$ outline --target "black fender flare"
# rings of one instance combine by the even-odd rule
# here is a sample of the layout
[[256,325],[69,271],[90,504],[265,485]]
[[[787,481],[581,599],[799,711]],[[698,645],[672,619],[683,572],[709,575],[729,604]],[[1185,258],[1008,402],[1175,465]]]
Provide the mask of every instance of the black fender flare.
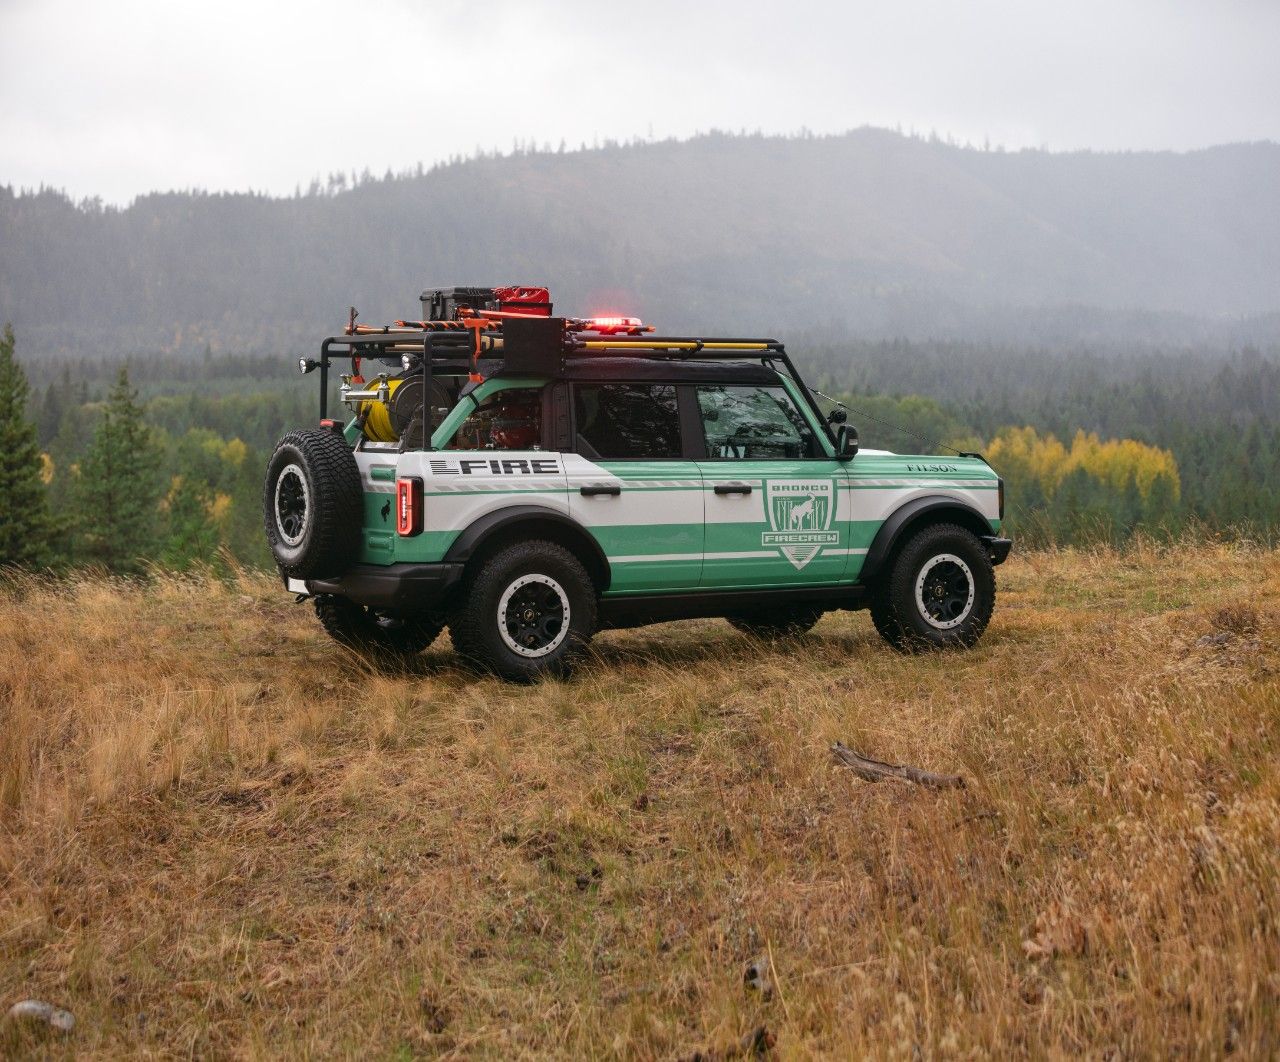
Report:
[[577,552],[600,592],[608,588],[611,580],[611,568],[604,551],[590,531],[563,513],[550,507],[535,505],[516,505],[502,508],[477,519],[465,528],[453,542],[442,559],[447,563],[465,564],[496,536],[512,530],[522,524],[552,526],[556,541]]
[[868,583],[878,576],[904,534],[928,516],[927,523],[940,522],[937,517],[950,517],[952,521],[971,531],[980,538],[990,538],[993,534],[989,520],[972,505],[955,497],[940,495],[927,495],[910,500],[898,508],[885,520],[868,549],[859,577],[859,582]]

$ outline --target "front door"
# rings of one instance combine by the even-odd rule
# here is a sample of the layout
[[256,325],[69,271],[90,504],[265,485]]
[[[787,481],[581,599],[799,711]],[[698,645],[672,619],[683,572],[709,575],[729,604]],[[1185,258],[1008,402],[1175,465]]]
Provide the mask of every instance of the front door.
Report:
[[684,458],[676,387],[669,383],[574,382],[573,410],[574,454],[565,457],[571,515],[595,536],[609,560],[612,576],[608,593],[695,589],[700,583],[703,549],[703,513],[702,476],[695,461]]
[[847,567],[849,530],[845,467],[828,453],[825,444],[782,384],[696,385],[697,412],[705,442],[706,458],[698,462],[703,475],[706,530],[702,585],[711,589],[827,584],[841,581]]

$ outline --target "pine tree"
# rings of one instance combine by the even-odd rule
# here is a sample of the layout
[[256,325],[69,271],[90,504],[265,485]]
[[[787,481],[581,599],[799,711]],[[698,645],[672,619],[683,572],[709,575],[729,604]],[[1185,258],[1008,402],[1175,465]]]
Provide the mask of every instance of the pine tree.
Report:
[[[65,410],[64,404],[66,389],[61,381],[54,381],[47,385],[40,405],[38,414],[35,418],[39,445],[46,449],[58,432]],[[64,366],[63,375],[65,380],[67,376],[67,370]]]
[[35,436],[35,429],[27,417],[29,386],[24,372],[14,357],[15,340],[11,325],[6,325],[0,340],[0,564],[32,568],[48,561],[48,536],[50,527],[44,483],[42,479],[43,461]]
[[1147,501],[1147,508],[1145,522],[1147,526],[1153,533],[1166,537],[1172,537],[1177,531],[1180,525],[1177,500],[1174,495],[1172,483],[1167,477],[1160,477],[1154,481],[1151,493]]
[[91,443],[80,465],[80,476],[77,494],[76,521],[85,558],[119,572],[135,571],[154,549],[159,485],[155,468],[155,445],[150,431],[142,419],[143,411],[129,382],[126,368],[122,367],[104,408]]
[[187,474],[176,477],[167,499],[167,519],[164,542],[160,558],[165,567],[184,571],[197,562],[209,563],[213,561],[220,542],[218,528],[209,515],[213,497],[207,485]]

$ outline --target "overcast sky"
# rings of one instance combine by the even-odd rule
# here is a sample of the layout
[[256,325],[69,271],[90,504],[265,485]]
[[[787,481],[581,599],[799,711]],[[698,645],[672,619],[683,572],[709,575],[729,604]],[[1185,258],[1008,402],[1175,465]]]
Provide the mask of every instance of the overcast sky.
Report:
[[467,3],[448,0],[280,0],[0,0],[0,184],[61,187],[76,195],[122,202],[153,188],[257,189],[284,194],[334,170],[397,170],[481,148],[509,150],[514,140],[577,144],[608,138],[686,136],[710,129],[835,132],[868,123],[1014,146],[1190,149],[1234,140],[1280,139],[1280,2],[1269,0],[847,0],[775,3],[648,0],[624,6],[586,0]]

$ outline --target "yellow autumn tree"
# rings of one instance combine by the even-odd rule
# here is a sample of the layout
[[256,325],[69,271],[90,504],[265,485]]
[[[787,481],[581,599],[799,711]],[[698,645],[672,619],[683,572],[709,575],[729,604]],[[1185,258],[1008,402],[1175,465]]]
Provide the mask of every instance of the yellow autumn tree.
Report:
[[1046,498],[1052,498],[1063,479],[1077,469],[1119,493],[1134,485],[1143,501],[1149,500],[1158,483],[1167,489],[1168,495],[1175,500],[1180,497],[1180,479],[1176,461],[1170,451],[1131,439],[1101,440],[1096,433],[1077,432],[1069,449],[1052,433],[1041,436],[1033,427],[1013,427],[1000,430],[987,449],[988,457],[1008,480],[1021,479],[1034,481]]
[[1176,462],[1171,452],[1130,439],[1101,441],[1095,433],[1076,432],[1067,462],[1066,473],[1078,467],[1117,490],[1124,490],[1133,482],[1144,501],[1149,499],[1158,481],[1163,480],[1172,498],[1180,498],[1180,478]]
[[1101,440],[1096,433],[1077,432],[1069,447],[1051,433],[1041,435],[1032,427],[1011,427],[1000,430],[987,449],[988,457],[1006,481],[1009,514],[1017,533],[1050,541],[1067,542],[1122,538],[1139,526],[1168,529],[1175,526],[1181,487],[1176,461],[1169,451],[1131,439]]
[[202,446],[205,452],[223,464],[238,468],[244,463],[248,452],[246,444],[237,437],[225,441],[215,437],[209,437],[202,442]]
[[1007,482],[1035,483],[1047,497],[1065,474],[1068,451],[1052,434],[1041,437],[1033,427],[1010,427],[1001,429],[987,449],[987,456],[1000,470]]

